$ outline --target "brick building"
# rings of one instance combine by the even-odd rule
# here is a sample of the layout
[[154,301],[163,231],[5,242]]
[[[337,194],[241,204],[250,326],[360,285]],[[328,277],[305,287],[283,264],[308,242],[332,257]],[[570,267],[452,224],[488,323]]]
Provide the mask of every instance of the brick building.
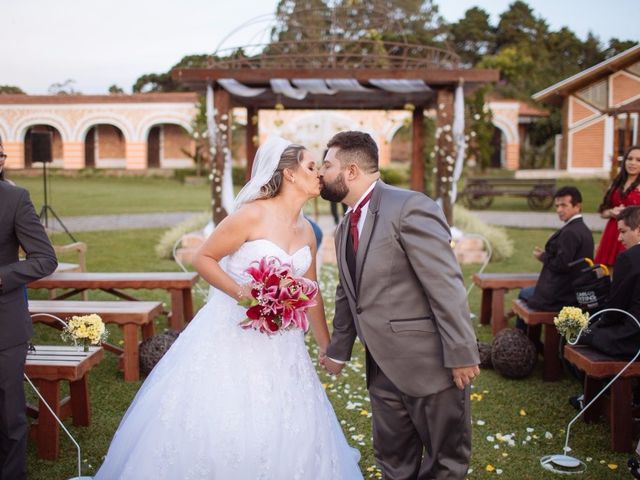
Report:
[[626,146],[638,143],[638,113],[632,113],[621,115],[614,113],[615,109],[631,103],[640,98],[640,44],[613,57],[549,87],[533,95],[533,99],[542,102],[562,106],[562,134],[556,154],[558,168],[575,172],[594,173],[609,172],[612,166],[612,160],[620,157]]

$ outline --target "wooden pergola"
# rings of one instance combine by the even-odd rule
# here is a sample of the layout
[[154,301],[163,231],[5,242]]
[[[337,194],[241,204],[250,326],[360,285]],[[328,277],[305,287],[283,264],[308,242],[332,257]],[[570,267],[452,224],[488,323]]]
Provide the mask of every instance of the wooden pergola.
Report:
[[[204,92],[210,84],[214,92],[215,122],[223,131],[230,132],[231,110],[237,107],[245,108],[247,112],[246,143],[248,176],[257,147],[254,139],[259,138],[257,119],[260,110],[277,108],[296,109],[403,109],[409,107],[412,111],[412,147],[410,187],[415,190],[424,191],[425,177],[423,154],[423,122],[425,109],[438,108],[437,126],[452,125],[454,92],[459,83],[468,91],[483,84],[499,81],[499,72],[495,70],[462,68],[458,56],[450,51],[423,45],[347,39],[336,36],[319,40],[276,41],[264,46],[258,54],[250,56],[237,53],[250,50],[247,46],[224,55],[220,52],[210,58],[205,68],[177,68],[172,71],[172,78],[200,92]],[[283,79],[295,84],[297,80],[311,79],[329,82],[333,80],[357,82],[362,91],[337,91],[332,94],[316,94],[309,92],[299,100],[273,91],[271,83],[272,79]],[[223,148],[217,148],[213,162],[214,177],[212,187],[215,223],[226,215],[221,207],[220,196],[224,158]],[[380,80],[424,81],[424,90],[400,93],[377,87]],[[229,92],[219,81],[231,79],[246,87],[265,89],[258,96],[241,96]],[[441,178],[450,175],[445,159],[451,152],[438,147],[436,157],[437,171],[436,192],[444,193],[439,184]],[[445,201],[445,214],[451,206]]]

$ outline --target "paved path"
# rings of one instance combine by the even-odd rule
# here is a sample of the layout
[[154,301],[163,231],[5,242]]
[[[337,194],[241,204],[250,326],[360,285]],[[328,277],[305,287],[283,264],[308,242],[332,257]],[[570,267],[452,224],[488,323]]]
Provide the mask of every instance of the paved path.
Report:
[[[159,228],[170,228],[184,221],[190,217],[199,214],[198,212],[168,212],[164,213],[153,213],[110,215],[85,216],[65,217],[61,219],[71,233],[75,232],[88,231],[113,230]],[[60,224],[53,218],[49,217],[49,229],[53,231],[62,231]]]
[[[510,227],[533,228],[543,228],[556,229],[562,226],[562,222],[558,218],[556,214],[552,212],[519,212],[497,211],[473,211],[479,218],[487,223],[497,225]],[[607,220],[601,218],[599,214],[588,213],[583,215],[584,220],[587,225],[593,231],[601,231],[603,230]]]
[[[107,230],[158,228],[171,228],[199,212],[168,212],[166,213],[154,213],[66,217],[62,219],[67,228],[72,232]],[[561,223],[556,214],[551,212],[514,212],[492,211],[473,211],[479,218],[487,223],[510,227],[533,228],[543,228],[556,229],[560,227]],[[593,231],[601,231],[604,227],[606,221],[597,214],[584,214],[585,222]],[[329,215],[322,215],[318,220],[325,233],[330,234],[333,229],[333,221]],[[49,218],[49,228],[54,231],[62,230],[56,219]]]

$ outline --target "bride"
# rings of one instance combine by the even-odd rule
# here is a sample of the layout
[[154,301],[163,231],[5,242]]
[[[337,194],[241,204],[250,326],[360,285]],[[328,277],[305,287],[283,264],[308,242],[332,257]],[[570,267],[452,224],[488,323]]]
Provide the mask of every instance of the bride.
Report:
[[[292,329],[270,335],[238,326],[246,317],[246,308],[238,305],[239,301],[248,297],[250,276],[244,271],[254,262],[268,256],[289,264],[295,274],[316,281],[316,246],[312,227],[300,212],[305,201],[318,195],[320,187],[316,163],[308,151],[281,138],[271,137],[257,152],[252,171],[252,178],[236,197],[236,211],[221,222],[196,254],[194,265],[201,276],[217,289],[145,380],[115,434],[104,462],[94,479],[120,479],[362,479],[358,466],[359,452],[349,447],[307,352],[302,329]],[[309,321],[322,356],[330,339],[319,293],[316,306],[309,309]]]

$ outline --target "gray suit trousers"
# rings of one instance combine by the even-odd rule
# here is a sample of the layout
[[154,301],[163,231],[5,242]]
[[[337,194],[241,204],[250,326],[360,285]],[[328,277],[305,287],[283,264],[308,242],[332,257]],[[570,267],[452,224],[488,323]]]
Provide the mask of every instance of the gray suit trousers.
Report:
[[16,346],[0,350],[0,480],[19,480],[26,479],[26,456],[28,425],[26,415],[26,404],[24,390],[24,380],[23,375],[28,345],[24,343]]
[[468,387],[463,391],[454,386],[437,393],[424,397],[414,397],[404,394],[396,388],[371,357],[367,355],[367,367],[369,390],[372,408],[373,438],[375,457],[385,480],[458,480],[465,478],[468,468],[471,449],[470,408]]

